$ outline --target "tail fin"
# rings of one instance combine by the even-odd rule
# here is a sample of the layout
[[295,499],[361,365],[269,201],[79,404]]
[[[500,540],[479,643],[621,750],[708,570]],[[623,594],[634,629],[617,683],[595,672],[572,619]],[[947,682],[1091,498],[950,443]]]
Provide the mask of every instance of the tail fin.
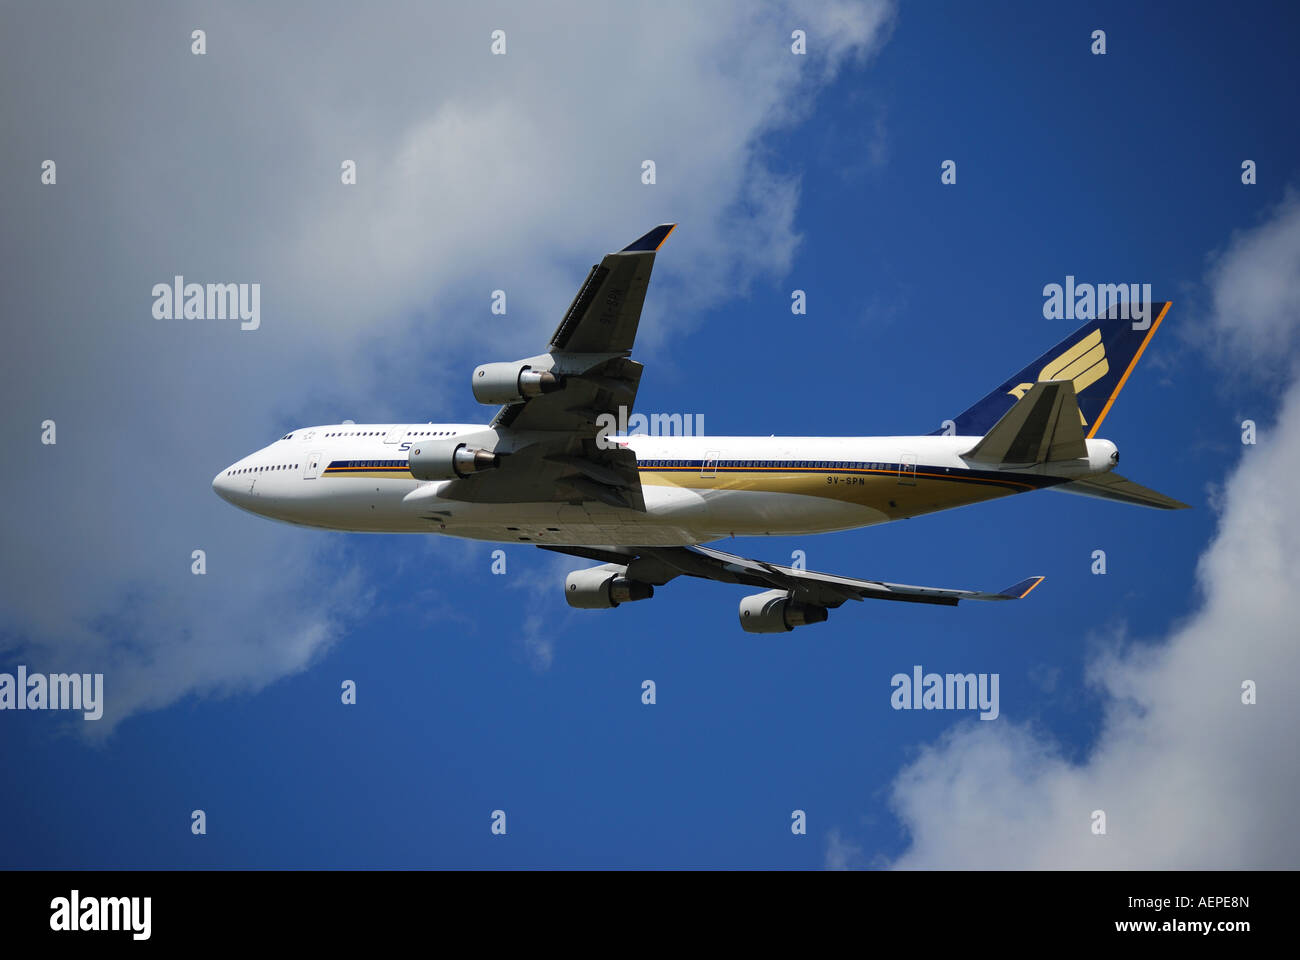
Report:
[[1168,311],[1170,302],[1149,304],[1148,317],[1155,317],[1147,329],[1134,329],[1132,320],[1119,317],[1103,317],[1088,322],[954,419],[956,435],[983,436],[1039,381],[1072,380],[1088,438],[1095,436],[1126,380]]

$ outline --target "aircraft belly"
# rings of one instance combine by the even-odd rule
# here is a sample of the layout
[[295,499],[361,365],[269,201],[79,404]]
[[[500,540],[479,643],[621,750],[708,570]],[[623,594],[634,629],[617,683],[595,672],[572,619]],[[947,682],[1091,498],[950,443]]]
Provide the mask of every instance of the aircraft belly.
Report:
[[295,524],[363,532],[430,532],[486,541],[592,545],[667,546],[696,544],[730,536],[803,535],[863,527],[1004,495],[1012,491],[997,487],[921,477],[903,484],[894,476],[828,483],[825,477],[762,478],[762,482],[749,482],[747,478],[727,478],[710,487],[707,478],[694,477],[688,482],[644,482],[645,512],[590,502],[485,503],[443,499],[437,495],[443,485],[386,479],[344,478],[316,481],[285,498],[270,496],[269,484],[259,499],[258,512]]
[[289,481],[281,495],[274,495],[267,486],[257,504],[257,512],[281,521],[303,526],[355,532],[427,532],[427,524],[415,523],[407,512],[400,509],[401,499],[418,485],[412,480],[400,481],[389,478],[347,478],[338,478]]
[[685,546],[694,545],[717,537],[700,535],[694,531],[657,525],[638,525],[624,524],[613,527],[577,524],[554,527],[514,524],[509,526],[472,524],[455,524],[438,531],[450,536],[493,542],[515,542],[572,546]]
[[422,529],[462,538],[500,542],[546,543],[561,545],[589,545],[678,546],[699,543],[701,539],[694,531],[672,522],[664,522],[646,513],[599,504],[574,504],[562,502],[508,503],[467,502],[428,498],[420,500],[420,509],[414,513],[407,511],[406,522],[422,525]]
[[886,513],[867,505],[800,494],[747,490],[720,490],[707,493],[700,508],[688,518],[680,516],[681,522],[688,522],[692,528],[715,537],[735,535],[794,535],[834,531],[876,524],[891,519]]
[[695,544],[735,535],[790,535],[841,530],[887,521],[886,513],[858,504],[807,496],[757,491],[685,491],[646,487],[646,512],[587,503],[582,505],[546,503],[518,504],[492,504],[440,501],[424,513],[432,529],[448,535],[480,540],[578,545],[674,546]]
[[653,473],[642,476],[647,509],[680,519],[699,529],[737,535],[775,534],[780,535],[825,532],[875,524],[934,512],[1020,492],[1015,486],[978,480],[965,471],[901,474],[893,470],[831,473],[813,470],[784,473],[780,471],[720,473],[717,477],[704,477],[696,473]]

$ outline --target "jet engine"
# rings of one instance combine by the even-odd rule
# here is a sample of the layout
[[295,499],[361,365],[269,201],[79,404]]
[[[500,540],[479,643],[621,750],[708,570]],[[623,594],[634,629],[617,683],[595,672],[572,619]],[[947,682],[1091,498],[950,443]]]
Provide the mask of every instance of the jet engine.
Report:
[[828,611],[826,607],[793,601],[786,590],[777,589],[743,598],[739,606],[739,619],[743,630],[752,633],[775,633],[788,632],[797,626],[827,621]]
[[427,440],[412,448],[409,455],[409,467],[414,478],[422,480],[446,480],[464,478],[478,472],[500,466],[500,456],[490,451],[471,447],[465,442],[452,438]]
[[626,567],[613,564],[572,571],[565,579],[565,598],[570,606],[581,609],[603,609],[615,607],[622,603],[651,598],[655,592],[651,584],[626,578]]
[[472,390],[477,402],[492,405],[513,403],[523,399],[558,390],[562,385],[560,378],[548,371],[534,369],[527,361],[489,363],[478,366],[472,374]]

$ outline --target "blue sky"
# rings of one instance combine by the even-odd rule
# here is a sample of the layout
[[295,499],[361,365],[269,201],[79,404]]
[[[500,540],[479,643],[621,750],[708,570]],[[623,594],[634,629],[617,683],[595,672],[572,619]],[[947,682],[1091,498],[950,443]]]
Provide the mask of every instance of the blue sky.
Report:
[[[301,254],[263,264],[257,224],[232,232],[215,201],[250,192],[272,211],[319,207],[331,187],[246,158],[202,152],[157,190],[176,219],[150,228],[131,212],[150,187],[95,185],[104,212],[80,243],[69,238],[85,148],[57,117],[76,75],[56,72],[39,110],[6,82],[5,113],[29,148],[5,147],[3,162],[29,181],[45,147],[61,149],[59,208],[26,186],[3,230],[8,252],[45,230],[68,241],[57,256],[25,252],[10,269],[11,305],[57,311],[62,335],[128,314],[104,364],[61,359],[11,325],[8,405],[24,444],[61,394],[43,392],[41,370],[88,365],[43,470],[4,484],[41,519],[36,535],[7,520],[6,540],[58,544],[3,590],[2,664],[57,665],[70,649],[122,671],[133,671],[133,705],[102,735],[54,714],[0,714],[6,867],[767,867],[996,865],[984,847],[929,845],[944,778],[968,775],[954,743],[1051,768],[962,815],[992,843],[1014,838],[1058,762],[1070,783],[1089,778],[1134,718],[1115,712],[1127,696],[1158,718],[1164,685],[1127,689],[1105,665],[1137,678],[1194,627],[1215,584],[1197,576],[1242,459],[1241,420],[1254,418],[1272,443],[1297,432],[1277,419],[1296,356],[1293,318],[1280,352],[1236,355],[1230,282],[1253,233],[1288,217],[1288,188],[1300,183],[1295,11],[1278,6],[950,4],[848,9],[863,32],[829,59],[813,30],[802,79],[780,70],[754,84],[769,106],[715,162],[661,164],[656,187],[636,181],[641,153],[696,157],[677,126],[616,127],[604,147],[633,159],[608,202],[554,214],[486,198],[483,219],[440,221],[437,195],[413,194],[421,232],[455,229],[482,257],[474,264],[387,254],[371,325],[345,291],[331,300],[319,248],[364,248],[369,233],[279,227]],[[231,510],[208,489],[216,470],[296,426],[339,419],[472,421],[484,416],[467,389],[473,365],[538,351],[590,264],[664,219],[681,223],[659,255],[642,326],[640,410],[703,414],[709,434],[875,435],[929,433],[1076,326],[1041,317],[1045,283],[1144,282],[1174,306],[1101,431],[1121,448],[1123,474],[1195,506],[1174,514],[1043,492],[866,530],[816,537],[722,542],[720,548],[782,563],[803,549],[810,569],[911,583],[994,590],[1035,573],[1048,581],[1026,602],[951,608],[869,603],[834,610],[828,623],[782,636],[748,636],[735,622],[742,587],[676,580],[647,602],[605,612],[570,611],[560,594],[563,572],[582,563],[508,545],[506,576],[491,575],[491,545],[295,530]],[[266,335],[148,326],[134,300],[172,270],[234,274],[272,285]],[[329,150],[419,150],[421,103],[387,103],[391,129],[357,123],[367,95],[317,102],[288,79],[267,98],[336,132]],[[967,714],[891,710],[890,677],[912,669],[1001,674],[1001,715],[990,734]],[[763,56],[782,57],[792,25],[837,22],[795,6],[736,22],[723,87],[739,106]],[[1233,866],[1190,813],[1185,835],[1148,849],[1115,827],[1130,852],[1099,864]],[[511,33],[510,70],[487,95],[507,104],[526,75],[530,32],[503,6],[492,11]],[[126,118],[98,141],[100,171],[141,162]],[[1256,729],[1250,741],[1296,778],[1290,721]],[[1199,773],[1173,798],[1136,790],[1121,803],[1198,810]],[[582,173],[541,155],[535,189],[565,195]],[[50,296],[20,266],[57,260],[72,291]],[[1295,865],[1295,840],[1258,839],[1242,858]],[[731,186],[707,205],[673,180],[680,168]],[[1270,646],[1241,668],[1283,678],[1289,661]],[[369,41],[409,57],[393,10]],[[694,24],[680,56],[704,58],[715,26]],[[96,485],[77,449],[93,431],[100,468],[115,478]],[[119,228],[145,252],[119,265],[107,253]],[[1123,788],[1102,775],[1078,822]],[[189,575],[189,550],[211,542],[206,577]],[[510,317],[490,316],[487,291],[510,290]],[[104,52],[110,87],[133,70]],[[468,136],[465,169],[493,162]],[[163,683],[149,669],[164,648],[175,658]],[[650,109],[690,108],[691,86]],[[807,317],[789,313],[794,288],[808,292]],[[1031,831],[1038,850],[1051,850],[1052,823]],[[207,811],[208,835],[190,835],[194,808]],[[490,834],[492,810],[506,810],[508,835]],[[807,811],[808,835],[791,835],[792,810]],[[1107,55],[1088,53],[1095,28],[1107,31]],[[1257,161],[1259,184],[1241,184],[1242,160]],[[1092,550],[1106,550],[1108,575],[1091,575]],[[957,184],[940,185],[940,163],[957,161]],[[342,681],[357,682],[358,704],[340,704]],[[555,81],[554,98],[571,95],[580,75]],[[186,212],[185,178],[206,184]],[[656,681],[657,704],[640,703],[644,679]],[[1241,796],[1223,816],[1258,815]],[[69,489],[98,503],[68,512]],[[124,535],[104,513],[136,518]],[[224,674],[227,648],[245,659]],[[436,194],[469,189],[443,179]]]

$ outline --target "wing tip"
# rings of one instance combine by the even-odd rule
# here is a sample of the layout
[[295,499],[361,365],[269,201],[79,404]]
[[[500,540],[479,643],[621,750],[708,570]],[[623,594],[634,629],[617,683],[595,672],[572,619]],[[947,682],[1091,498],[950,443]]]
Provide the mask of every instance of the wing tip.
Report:
[[659,249],[676,227],[677,223],[665,223],[657,226],[624,248],[619,252],[655,252]]
[[1031,576],[1001,591],[999,595],[1008,599],[1024,599],[1045,580],[1045,576]]

